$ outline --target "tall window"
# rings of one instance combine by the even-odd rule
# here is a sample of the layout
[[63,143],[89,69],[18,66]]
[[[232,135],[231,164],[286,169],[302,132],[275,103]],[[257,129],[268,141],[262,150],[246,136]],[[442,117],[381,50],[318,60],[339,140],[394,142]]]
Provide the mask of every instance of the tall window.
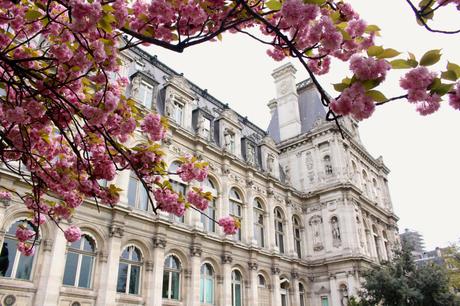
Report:
[[174,102],[174,109],[173,118],[176,123],[180,125],[184,124],[183,123],[184,111],[184,106],[182,103],[175,101]]
[[95,250],[95,244],[93,239],[87,235],[82,235],[81,239],[72,243],[68,248],[64,274],[63,284],[65,285],[83,288],[90,288],[92,283],[92,276],[94,267],[94,260],[96,255]]
[[281,306],[288,306],[288,296],[289,282],[286,280],[280,284],[281,303]]
[[145,106],[147,108],[152,108],[153,90],[153,86],[145,82],[141,82],[139,89],[137,98],[141,104]]
[[167,299],[180,300],[180,293],[181,271],[181,267],[180,262],[177,257],[173,255],[169,255],[166,259],[165,262],[163,278],[163,282],[162,297]]
[[206,263],[201,266],[200,287],[200,303],[208,305],[214,305],[214,271],[211,265],[207,263]]
[[[209,201],[208,207],[205,212],[207,216],[211,217],[215,220],[217,219],[216,210],[216,204],[217,190],[212,180],[209,177],[204,180],[203,185],[203,190],[211,192],[212,196],[213,196],[213,200]],[[205,231],[214,233],[216,230],[216,226],[215,222],[211,220],[203,214],[201,216],[201,221],[203,225]]]
[[254,237],[257,242],[258,246],[263,247],[265,247],[264,223],[264,216],[265,212],[262,204],[260,200],[259,199],[255,199],[254,204]]
[[279,249],[280,253],[284,253],[285,252],[284,243],[284,220],[283,215],[280,209],[279,208],[275,208],[275,239],[276,245]]
[[369,189],[368,188],[368,180],[367,173],[364,169],[362,172],[363,185],[363,189],[366,194],[368,194]]
[[298,256],[298,258],[302,258],[302,247],[301,228],[301,224],[298,217],[294,215],[293,220],[293,226],[294,242],[295,250]]
[[326,296],[321,296],[321,306],[329,306],[329,304],[328,297]]
[[[172,188],[176,193],[181,194],[185,197],[186,197],[187,187],[187,185],[182,182],[178,175],[173,175],[170,179],[170,181]],[[169,168],[169,172],[174,173],[176,173],[180,165],[178,162],[173,162]],[[174,216],[174,219],[176,222],[183,223],[185,222],[185,218],[184,215],[180,217],[178,216]]]
[[120,260],[118,272],[117,292],[129,294],[139,294],[139,291],[141,279],[141,272],[142,258],[141,253],[139,249],[133,246],[129,246],[123,250]]
[[242,288],[242,278],[241,274],[238,270],[234,270],[232,271],[231,280],[232,300],[232,306],[241,306],[243,305]]
[[270,294],[265,277],[261,274],[258,274],[258,293],[257,291],[258,297],[258,306],[269,306],[270,304]]
[[128,205],[135,208],[142,210],[147,210],[148,206],[148,195],[146,190],[141,182],[133,171],[131,171],[130,176],[128,188]]
[[[231,188],[229,197],[230,203],[230,215],[241,222],[242,222],[242,199],[238,191],[237,192],[235,188]],[[242,234],[241,230],[242,226],[239,228],[234,236],[235,240],[241,241],[242,239]]]
[[[25,256],[20,253],[17,249],[18,241],[15,235],[17,227],[21,224],[26,225],[28,229],[33,230],[32,226],[25,220],[23,221],[19,221],[11,225],[7,233],[6,233],[0,255],[0,276],[18,279],[29,280],[31,276],[33,268],[34,258],[36,256]],[[32,240],[30,243],[34,242]]]
[[325,155],[323,159],[325,170],[326,175],[331,175],[333,174],[333,170],[331,162],[331,159],[329,155]]
[[300,306],[305,306],[305,295],[306,297],[304,285],[301,283],[299,283],[299,292]]

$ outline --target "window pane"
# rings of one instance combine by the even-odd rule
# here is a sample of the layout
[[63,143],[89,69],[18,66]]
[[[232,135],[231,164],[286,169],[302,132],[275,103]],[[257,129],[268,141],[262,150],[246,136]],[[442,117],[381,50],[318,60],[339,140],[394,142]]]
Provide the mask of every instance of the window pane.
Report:
[[165,271],[163,275],[162,297],[165,298],[169,298],[168,294],[169,288],[169,272],[167,272]]
[[130,280],[129,293],[132,294],[138,294],[139,292],[140,272],[140,268],[139,266],[131,265],[131,271]]
[[241,285],[239,284],[235,284],[235,301],[234,306],[241,306]]
[[18,265],[16,273],[16,278],[20,279],[24,279],[26,280],[30,279],[31,271],[32,273],[33,262],[34,256],[26,256],[20,255],[20,259]]
[[147,210],[148,198],[147,191],[141,183],[139,181],[140,187],[139,204],[139,209],[143,210]]
[[322,304],[320,305],[325,306],[329,306],[328,299],[328,297],[322,297],[321,300]]
[[118,274],[117,288],[117,292],[120,292],[125,293],[126,291],[127,275],[128,265],[124,263],[120,263],[119,265]]
[[94,248],[94,244],[93,240],[88,236],[86,234],[82,240],[84,245],[83,246],[83,250],[86,251],[90,252],[94,252],[95,246]]
[[204,281],[205,283],[203,276],[201,276],[200,281],[200,303],[204,303],[205,302],[204,299],[204,289],[205,291],[204,285]]
[[171,298],[177,300],[179,299],[179,290],[180,274],[177,272],[172,272],[171,291]]
[[206,303],[211,304],[213,304],[213,290],[214,292],[213,284],[213,280],[211,279],[207,279],[205,280],[206,288]]
[[78,287],[85,288],[90,288],[91,284],[91,277],[93,261],[93,257],[91,256],[83,255],[82,258],[80,270],[80,275]]
[[72,252],[68,252],[66,262],[64,274],[64,278],[63,283],[64,285],[75,286],[75,282],[76,274],[78,259],[78,254]]
[[14,261],[17,251],[17,241],[11,239],[5,238],[2,249],[0,259],[0,276],[11,277],[12,270]]
[[135,207],[136,202],[137,184],[137,179],[130,177],[129,181],[128,190],[128,202],[129,206]]

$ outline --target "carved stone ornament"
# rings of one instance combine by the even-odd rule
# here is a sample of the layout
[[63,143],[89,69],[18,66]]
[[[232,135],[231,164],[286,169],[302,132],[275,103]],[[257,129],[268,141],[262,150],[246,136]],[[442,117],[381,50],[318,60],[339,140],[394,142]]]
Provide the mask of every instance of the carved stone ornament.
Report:
[[222,263],[225,264],[231,264],[233,260],[232,256],[229,254],[224,254],[223,256],[222,254],[221,260],[222,258]]
[[275,265],[271,267],[271,271],[273,275],[279,275],[281,272],[280,268],[277,266]]
[[124,234],[124,230],[122,226],[118,225],[111,225],[110,227],[109,236],[112,237],[121,238]]
[[145,267],[146,271],[153,271],[154,263],[151,261],[146,261],[145,263]]
[[297,271],[293,271],[292,270],[291,275],[293,279],[298,279],[299,277],[299,273]]
[[200,257],[202,253],[202,250],[200,246],[194,245],[196,246],[191,246],[190,249],[190,253],[192,257],[197,256],[195,257]]
[[166,246],[166,239],[162,237],[157,236],[152,239],[153,241],[153,247],[156,248],[165,248]]
[[257,262],[251,261],[253,262],[248,262],[249,269],[255,271],[258,269],[258,266]]
[[100,251],[102,252],[99,252],[98,256],[99,260],[99,262],[104,263],[106,263],[108,259],[108,254],[104,252]]

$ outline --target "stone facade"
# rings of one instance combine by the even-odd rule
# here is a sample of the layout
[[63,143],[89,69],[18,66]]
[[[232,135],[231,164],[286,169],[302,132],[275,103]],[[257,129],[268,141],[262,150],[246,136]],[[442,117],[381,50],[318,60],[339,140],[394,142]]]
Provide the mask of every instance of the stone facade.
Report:
[[[170,118],[171,127],[163,146],[172,167],[179,156],[188,153],[196,155],[210,163],[209,179],[203,186],[214,193],[215,201],[207,213],[216,218],[230,214],[242,221],[240,233],[234,237],[227,236],[198,212],[188,211],[184,218],[175,218],[163,213],[156,215],[147,207],[142,188],[129,172],[121,172],[112,183],[124,190],[120,203],[113,209],[88,200],[70,222],[80,226],[86,235],[79,245],[66,243],[62,232],[50,224],[43,227],[40,243],[35,256],[28,263],[17,254],[5,255],[5,242],[14,243],[14,237],[8,234],[16,222],[28,216],[18,197],[7,203],[0,203],[0,245],[4,246],[1,256],[9,258],[8,270],[0,271],[0,302],[4,305],[58,305],[63,306],[104,305],[247,306],[287,305],[292,306],[344,306],[348,297],[356,294],[360,286],[362,270],[370,264],[390,258],[392,247],[398,243],[396,217],[393,212],[386,177],[389,171],[380,158],[372,158],[360,142],[356,122],[341,119],[343,138],[336,123],[323,121],[325,114],[315,90],[308,81],[296,84],[293,66],[282,66],[273,73],[278,96],[268,104],[273,115],[268,134],[189,81],[140,49],[133,49],[125,53],[123,74],[132,80],[127,93],[139,102],[139,108],[144,111],[155,110]],[[26,185],[1,168],[0,184],[18,190],[27,189]],[[175,187],[183,191],[191,187],[173,177]]]

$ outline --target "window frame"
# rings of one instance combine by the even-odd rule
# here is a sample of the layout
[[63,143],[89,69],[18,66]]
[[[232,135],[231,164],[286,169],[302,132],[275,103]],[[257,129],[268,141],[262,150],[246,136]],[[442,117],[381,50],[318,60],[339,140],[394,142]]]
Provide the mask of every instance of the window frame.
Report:
[[[279,250],[280,254],[285,254],[285,235],[284,231],[285,225],[284,227],[285,220],[284,215],[280,208],[276,207],[274,210],[275,220],[275,225],[274,223],[275,229],[275,243]],[[281,225],[282,230],[280,231],[278,226]]]
[[[254,213],[254,233],[257,243],[261,248],[265,248],[266,246],[265,242],[266,238],[265,231],[265,216],[266,212],[265,211],[264,206],[261,200],[257,198],[255,198],[253,207]],[[259,222],[259,218],[262,217],[262,223]]]
[[[119,269],[118,273],[117,280],[116,292],[118,293],[130,295],[136,295],[138,296],[142,294],[142,286],[143,277],[142,279],[143,268],[142,270],[143,264],[143,255],[141,251],[137,246],[133,245],[129,245],[122,249],[119,259]],[[139,275],[138,284],[137,288],[138,288],[137,293],[130,293],[129,290],[131,278],[131,269],[133,265],[139,267]],[[119,273],[121,264],[125,264],[128,266],[126,274],[126,281],[124,293],[123,291],[118,291],[118,283],[120,274]],[[132,260],[132,255],[135,250],[137,250],[140,257],[139,261]],[[126,249],[128,249],[128,259],[121,257]]]
[[[62,283],[63,286],[76,288],[83,289],[89,289],[89,290],[93,289],[94,279],[94,275],[96,268],[96,256],[97,252],[96,241],[92,236],[86,233],[83,233],[80,240],[77,241],[81,244],[78,249],[72,247],[72,243],[67,243],[66,254],[66,258],[64,268],[63,278]],[[73,285],[68,284],[64,284],[66,267],[69,253],[77,254],[78,257],[77,262],[77,266],[75,270],[75,277]],[[83,256],[87,256],[91,257],[92,261],[92,265],[91,270],[89,274],[89,278],[90,278],[88,287],[83,287],[79,286],[81,274],[81,264]],[[83,240],[84,237],[88,237],[89,244],[93,243],[92,244],[93,250],[92,252],[83,250],[85,244]]]
[[[214,305],[215,303],[215,287],[216,282],[215,277],[215,271],[213,267],[210,263],[206,262],[201,265],[200,270],[200,304],[205,305]],[[212,282],[211,294],[212,300],[209,304],[206,300],[207,295],[206,284],[207,284],[206,280],[211,280]],[[210,271],[211,271],[211,275],[207,274],[206,266],[208,266]],[[204,271],[206,273],[203,273],[203,269]],[[203,296],[202,294],[203,291]]]
[[[217,196],[218,192],[215,181],[208,176],[202,183],[201,186],[205,192],[210,191],[213,198],[211,201],[209,201],[208,207],[205,212],[206,214],[215,220],[217,220]],[[216,223],[205,216],[202,212],[200,215],[200,220],[203,226],[203,230],[208,233],[216,233],[217,231]]]
[[[181,300],[181,295],[182,287],[181,289],[182,281],[182,264],[178,256],[172,254],[167,255],[165,258],[163,276],[163,283],[166,272],[168,275],[168,284],[167,297],[163,297],[163,287],[162,290],[162,299],[172,300],[179,301]],[[172,295],[172,288],[173,276],[172,278],[173,273],[178,273],[178,292],[177,299],[171,297]],[[176,260],[178,266],[177,270],[172,267],[166,267],[167,261],[170,257]]]
[[[243,220],[243,199],[240,191],[234,187],[233,186],[230,190],[229,194],[230,210],[230,216],[231,216],[239,221],[241,226],[237,230],[237,231],[233,236],[236,241],[242,242],[243,240],[243,235],[242,231],[243,225],[242,226]],[[235,209],[237,213],[239,210],[239,214],[235,213]],[[232,196],[235,195],[237,196]]]
[[[297,216],[293,216],[293,234],[294,244],[294,248],[298,256],[298,258],[302,258],[303,254],[302,249],[303,246],[302,241],[302,226],[300,221],[298,217]],[[297,237],[297,233],[298,231],[298,235]]]
[[[128,185],[127,195],[128,205],[128,206],[141,211],[148,211],[149,209],[149,200],[148,191],[143,185],[141,181],[131,169]],[[131,181],[135,181],[136,186],[135,188],[134,203],[131,203],[130,198],[130,191]],[[145,210],[143,207],[141,201],[141,193],[145,191],[145,192],[146,197],[145,202]]]
[[[244,295],[243,291],[244,285],[243,287],[244,282],[242,274],[239,270],[234,269],[231,273],[231,290],[232,304],[231,306],[243,306],[244,304]],[[239,295],[240,304],[238,305],[236,303],[236,286],[239,285],[240,289],[240,297]],[[236,279],[236,273],[238,273],[240,277],[240,281]]]
[[[138,95],[136,98],[142,106],[148,109],[152,109],[153,104],[154,90],[154,85],[153,85],[148,82],[144,80],[141,80],[140,85],[139,83]],[[146,94],[149,89],[151,94],[150,96],[150,100],[146,101]],[[142,90],[142,87],[147,88],[147,90]],[[143,92],[143,96],[141,98],[141,92]],[[145,103],[149,101],[148,105]]]

